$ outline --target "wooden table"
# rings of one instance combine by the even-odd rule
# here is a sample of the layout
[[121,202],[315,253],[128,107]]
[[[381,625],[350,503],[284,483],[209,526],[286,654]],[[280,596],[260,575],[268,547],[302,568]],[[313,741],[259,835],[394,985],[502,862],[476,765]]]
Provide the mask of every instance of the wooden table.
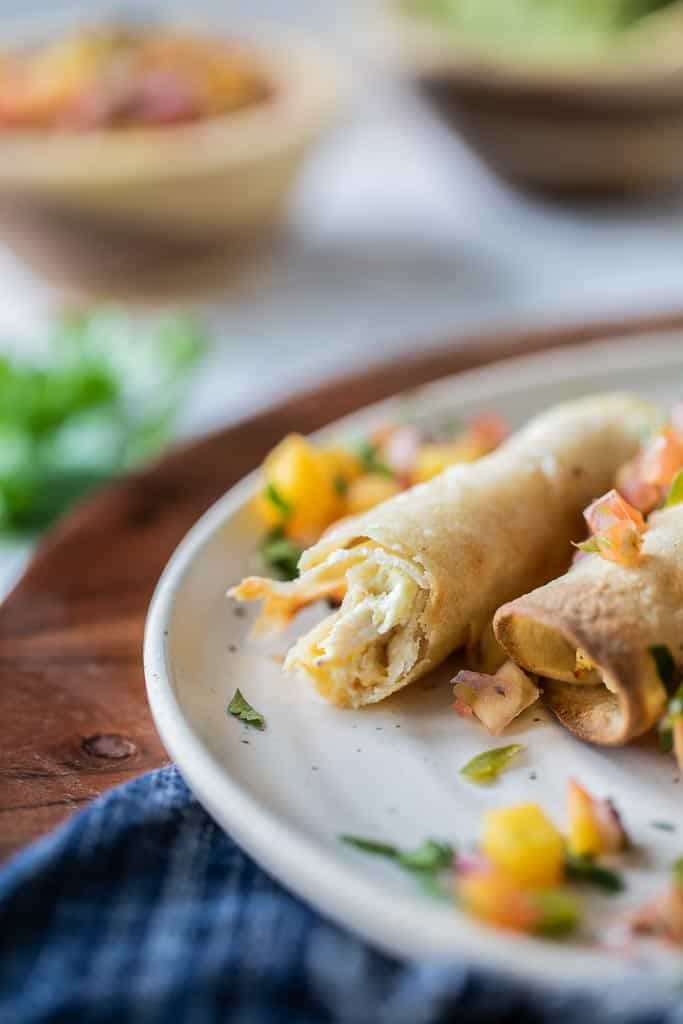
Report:
[[4,857],[51,828],[106,789],[168,762],[147,709],[141,659],[145,614],[155,583],[172,551],[199,515],[221,494],[260,462],[265,453],[288,431],[308,432],[394,392],[506,356],[639,331],[683,328],[683,315],[646,321],[594,324],[539,331],[521,331],[450,342],[296,396],[253,418],[192,445],[177,449],[160,464],[111,486],[75,511],[45,541],[22,579],[0,609],[0,856]]

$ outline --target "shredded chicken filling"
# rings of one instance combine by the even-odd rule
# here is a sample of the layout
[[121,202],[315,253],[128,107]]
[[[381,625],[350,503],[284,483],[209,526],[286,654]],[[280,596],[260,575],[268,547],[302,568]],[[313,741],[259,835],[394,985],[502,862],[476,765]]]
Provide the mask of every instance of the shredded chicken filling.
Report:
[[[419,622],[427,600],[427,583],[423,571],[413,563],[372,543],[365,543],[343,552],[336,552],[309,573],[315,579],[328,574],[331,559],[345,567],[346,590],[340,609],[325,620],[311,638],[304,637],[290,652],[284,668],[302,666],[319,680],[326,676],[334,687],[351,686],[372,687],[402,675],[413,666],[420,656],[423,638]],[[306,582],[307,572],[301,580]]]

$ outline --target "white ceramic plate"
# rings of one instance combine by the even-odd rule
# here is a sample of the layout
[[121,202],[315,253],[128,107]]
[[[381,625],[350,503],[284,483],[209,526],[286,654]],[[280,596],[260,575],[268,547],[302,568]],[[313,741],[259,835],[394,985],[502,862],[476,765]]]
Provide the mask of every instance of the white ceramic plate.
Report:
[[[150,704],[165,747],[204,806],[265,869],[326,914],[386,950],[403,955],[468,960],[551,983],[604,983],[608,977],[629,975],[643,985],[681,983],[681,958],[652,945],[628,953],[597,948],[584,936],[565,944],[513,935],[478,924],[448,905],[427,899],[397,868],[338,842],[340,832],[375,837],[414,847],[426,837],[448,839],[464,849],[476,841],[482,812],[493,806],[524,800],[537,800],[564,827],[566,779],[574,774],[594,793],[614,796],[631,834],[643,848],[627,862],[628,891],[615,899],[586,889],[587,931],[600,929],[605,920],[664,887],[672,861],[683,852],[682,786],[673,760],[643,745],[617,751],[582,745],[544,712],[532,708],[511,729],[505,740],[522,742],[527,750],[514,768],[490,788],[476,787],[459,776],[459,768],[474,754],[495,744],[480,727],[453,714],[448,669],[379,705],[356,712],[325,706],[304,686],[284,678],[275,652],[251,645],[247,637],[255,608],[246,613],[225,596],[227,588],[253,569],[260,528],[247,508],[258,482],[255,473],[231,490],[203,517],[180,545],[162,576],[149,613],[145,644],[145,668]],[[393,416],[467,416],[481,409],[495,409],[518,425],[543,408],[563,399],[612,388],[631,388],[653,398],[674,399],[683,393],[683,338],[661,335],[513,359],[453,377],[375,406],[321,432],[325,436],[361,433],[371,423]],[[250,729],[225,712],[236,686],[268,719],[265,732]],[[655,821],[676,822],[677,832],[657,830]]]

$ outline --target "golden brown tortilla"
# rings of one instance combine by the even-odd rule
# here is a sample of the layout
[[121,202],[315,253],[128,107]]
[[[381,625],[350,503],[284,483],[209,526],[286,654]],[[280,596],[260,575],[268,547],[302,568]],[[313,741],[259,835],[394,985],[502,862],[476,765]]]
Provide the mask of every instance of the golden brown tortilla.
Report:
[[631,569],[594,555],[587,556],[565,575],[499,609],[493,622],[497,639],[511,657],[524,668],[547,679],[543,684],[546,702],[565,725],[582,738],[603,745],[621,745],[651,728],[664,711],[667,696],[649,648],[658,645],[668,646],[677,664],[683,662],[683,505],[653,513],[643,544],[641,564]]
[[239,599],[265,598],[264,615],[280,622],[326,590],[342,599],[342,605],[290,648],[284,670],[308,676],[327,700],[354,707],[378,701],[426,673],[457,648],[475,649],[499,604],[562,572],[570,561],[570,541],[581,535],[581,512],[586,503],[610,487],[617,468],[635,453],[643,430],[655,419],[654,407],[629,394],[606,394],[565,403],[536,418],[493,453],[476,462],[453,466],[430,482],[416,486],[360,516],[337,525],[301,558],[299,579],[286,584],[250,577],[231,592]]

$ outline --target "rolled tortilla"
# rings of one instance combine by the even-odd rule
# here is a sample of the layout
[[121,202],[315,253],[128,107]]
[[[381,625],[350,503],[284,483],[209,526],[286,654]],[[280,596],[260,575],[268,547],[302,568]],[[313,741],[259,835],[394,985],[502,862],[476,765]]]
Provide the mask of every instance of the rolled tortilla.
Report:
[[358,517],[340,523],[301,556],[299,579],[287,584],[251,577],[230,592],[239,599],[265,599],[264,617],[271,622],[284,622],[305,604],[326,594],[342,599],[341,605],[290,648],[284,668],[311,678],[321,695],[337,705],[356,707],[382,699],[425,674],[457,648],[475,648],[498,605],[565,570],[571,556],[570,541],[581,535],[580,514],[587,502],[610,487],[617,467],[636,452],[642,432],[657,416],[651,405],[629,394],[607,394],[562,404],[533,420],[496,451],[474,463],[453,466],[428,483],[418,485]]
[[562,723],[582,738],[602,745],[621,745],[650,729],[664,712],[667,696],[649,648],[666,644],[678,666],[683,659],[683,505],[653,513],[643,539],[642,562],[632,569],[594,555],[587,556],[563,576],[499,609],[493,622],[498,641],[519,665],[547,679],[543,686],[546,701]]

